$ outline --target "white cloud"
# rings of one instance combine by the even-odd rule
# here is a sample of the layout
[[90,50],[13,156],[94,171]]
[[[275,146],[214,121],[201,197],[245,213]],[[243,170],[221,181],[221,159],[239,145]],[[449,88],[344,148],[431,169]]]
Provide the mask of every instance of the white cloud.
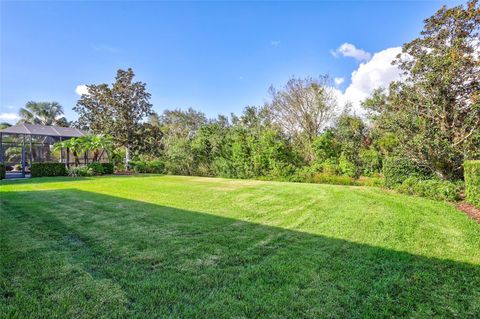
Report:
[[276,47],[280,45],[281,41],[277,40],[273,40],[269,43],[273,46]]
[[343,83],[345,79],[342,77],[335,77],[334,79],[334,83],[338,86],[342,84]]
[[76,93],[81,96],[81,95],[86,94],[88,94],[88,89],[86,85],[77,85],[76,89],[75,90]]
[[401,47],[393,47],[381,51],[374,54],[370,61],[360,64],[358,68],[351,73],[351,83],[339,99],[340,104],[344,104],[348,102],[352,102],[352,111],[359,115],[364,115],[365,111],[361,108],[361,102],[366,98],[377,88],[386,88],[392,81],[400,79],[400,70],[391,63],[401,51]]
[[331,51],[331,54],[336,57],[340,55],[346,57],[351,57],[357,60],[358,61],[367,61],[371,58],[371,54],[370,53],[363,50],[355,47],[355,45],[348,43],[343,43],[341,46],[334,51]]
[[3,121],[16,121],[20,119],[20,118],[16,113],[6,112],[4,113],[0,113],[0,120]]

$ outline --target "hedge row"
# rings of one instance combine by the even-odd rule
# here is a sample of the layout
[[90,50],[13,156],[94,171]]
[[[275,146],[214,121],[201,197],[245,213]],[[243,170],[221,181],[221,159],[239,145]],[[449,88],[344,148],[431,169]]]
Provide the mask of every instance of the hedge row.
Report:
[[464,172],[466,195],[466,199],[475,206],[480,207],[480,160],[473,160],[469,161],[464,161]]
[[31,167],[31,177],[35,177],[56,176],[67,176],[67,172],[65,164],[61,163],[55,163],[47,162],[45,163],[33,163]]
[[6,173],[6,168],[4,164],[0,163],[0,180],[3,179],[5,179]]

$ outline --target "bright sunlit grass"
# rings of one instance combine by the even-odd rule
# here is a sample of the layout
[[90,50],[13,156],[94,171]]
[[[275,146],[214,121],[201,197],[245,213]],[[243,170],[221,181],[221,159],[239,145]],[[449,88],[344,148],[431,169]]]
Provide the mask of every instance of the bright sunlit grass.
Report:
[[480,312],[480,225],[448,204],[396,194],[373,188],[166,176],[80,178],[44,178],[0,183],[1,196],[0,317],[88,318],[115,317],[289,318],[458,317],[476,317]]

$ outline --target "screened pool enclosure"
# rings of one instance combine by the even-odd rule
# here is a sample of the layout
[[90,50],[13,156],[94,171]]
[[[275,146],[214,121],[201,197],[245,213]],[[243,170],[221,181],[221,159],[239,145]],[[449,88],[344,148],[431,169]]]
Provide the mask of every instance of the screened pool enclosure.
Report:
[[[76,154],[77,162],[68,148],[64,149],[55,150],[52,144],[75,137],[87,136],[88,132],[73,128],[27,124],[19,124],[1,130],[0,131],[0,162],[5,164],[6,168],[6,178],[12,178],[29,177],[31,164],[35,162],[57,162],[64,163],[68,166],[73,165],[86,165],[92,161],[92,154],[86,151],[81,154]],[[107,154],[101,154],[100,162],[108,161]]]

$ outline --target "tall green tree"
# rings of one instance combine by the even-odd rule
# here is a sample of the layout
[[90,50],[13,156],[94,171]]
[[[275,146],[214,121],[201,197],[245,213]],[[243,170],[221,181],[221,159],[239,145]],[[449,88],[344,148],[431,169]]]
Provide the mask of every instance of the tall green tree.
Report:
[[376,126],[395,136],[399,152],[445,179],[456,179],[462,177],[462,165],[465,158],[480,158],[480,43],[479,39],[480,21],[480,10],[477,0],[468,2],[465,6],[449,8],[443,7],[434,15],[426,20],[420,37],[404,45],[403,52],[395,62],[403,72],[403,80],[392,83],[387,92],[377,91],[364,104],[372,113],[372,118]]
[[26,103],[25,107],[19,109],[19,114],[20,118],[19,123],[37,124],[44,125],[53,125],[58,126],[67,127],[69,124],[64,115],[63,107],[59,103],[55,102],[35,102],[31,101]]
[[127,167],[130,160],[132,149],[139,144],[142,137],[143,128],[142,124],[144,119],[152,113],[152,104],[149,103],[151,95],[146,90],[146,84],[138,81],[136,83],[133,79],[135,75],[132,69],[125,70],[118,70],[114,83],[110,86],[106,84],[94,85],[87,85],[88,90],[88,94],[83,94],[74,109],[79,115],[76,125],[97,134],[102,133],[112,136],[115,144],[124,147],[126,151],[125,160]]

